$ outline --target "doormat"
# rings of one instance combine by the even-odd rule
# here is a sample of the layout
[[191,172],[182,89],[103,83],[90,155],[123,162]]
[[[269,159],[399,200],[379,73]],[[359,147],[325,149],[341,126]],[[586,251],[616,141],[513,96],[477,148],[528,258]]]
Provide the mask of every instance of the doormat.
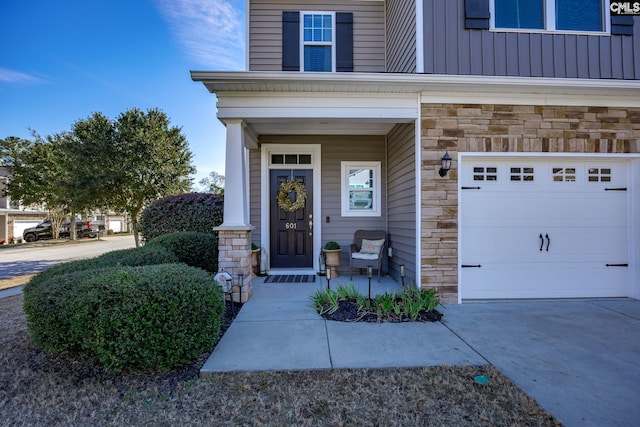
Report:
[[315,283],[316,275],[270,275],[265,279],[264,283]]

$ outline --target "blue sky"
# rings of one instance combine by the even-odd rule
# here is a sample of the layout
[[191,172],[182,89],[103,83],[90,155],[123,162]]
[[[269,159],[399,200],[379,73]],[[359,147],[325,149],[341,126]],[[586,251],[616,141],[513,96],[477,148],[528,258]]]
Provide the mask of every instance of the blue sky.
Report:
[[215,96],[208,93],[202,84],[191,81],[189,70],[243,70],[245,61],[245,0],[2,0],[0,7],[0,138],[11,136],[30,138],[30,128],[43,135],[70,130],[76,120],[85,119],[95,112],[100,112],[113,119],[130,108],[159,108],[167,114],[173,126],[181,127],[188,140],[198,172],[194,183],[212,171],[224,173],[225,128],[215,117]]

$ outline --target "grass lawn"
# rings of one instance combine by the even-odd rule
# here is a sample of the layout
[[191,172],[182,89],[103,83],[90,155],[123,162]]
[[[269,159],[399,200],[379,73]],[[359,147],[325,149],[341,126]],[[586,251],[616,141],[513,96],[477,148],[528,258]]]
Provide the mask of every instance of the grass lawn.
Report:
[[[22,306],[22,295],[0,299],[0,419],[3,425],[73,426],[78,425],[225,425],[326,426],[374,425],[389,426],[556,426],[560,424],[492,366],[438,367],[411,369],[334,370],[290,372],[221,373],[199,377],[197,373],[209,354],[204,354],[191,365],[169,373],[154,375],[113,375],[90,363],[46,355],[31,343]],[[490,384],[479,384],[473,378],[479,374],[489,378]]]

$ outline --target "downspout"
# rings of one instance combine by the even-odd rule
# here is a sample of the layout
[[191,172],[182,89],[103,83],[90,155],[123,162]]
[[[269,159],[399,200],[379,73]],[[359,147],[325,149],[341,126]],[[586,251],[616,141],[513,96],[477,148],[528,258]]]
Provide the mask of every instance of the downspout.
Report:
[[421,219],[422,215],[421,210],[421,187],[422,183],[421,164],[421,97],[419,92],[417,95],[417,104],[418,112],[415,127],[415,173],[416,177],[415,194],[416,205],[415,220],[416,230],[415,273],[416,275],[415,282],[420,289],[421,285]]
[[416,14],[416,72],[419,74],[424,73],[424,29],[423,0],[415,0],[416,4],[415,12]]

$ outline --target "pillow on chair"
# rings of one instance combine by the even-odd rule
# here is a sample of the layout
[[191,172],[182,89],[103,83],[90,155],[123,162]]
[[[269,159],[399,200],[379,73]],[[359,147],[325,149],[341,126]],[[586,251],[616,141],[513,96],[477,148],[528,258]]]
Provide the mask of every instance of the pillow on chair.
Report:
[[385,239],[376,240],[372,240],[362,239],[362,244],[360,249],[360,253],[363,253],[378,254],[382,245],[384,245]]

